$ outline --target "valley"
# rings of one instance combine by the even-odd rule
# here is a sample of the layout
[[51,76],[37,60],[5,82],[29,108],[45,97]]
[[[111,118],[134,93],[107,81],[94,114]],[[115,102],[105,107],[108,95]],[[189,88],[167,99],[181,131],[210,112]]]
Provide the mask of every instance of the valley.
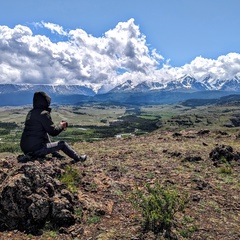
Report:
[[[228,104],[218,105],[216,104],[204,106],[186,106],[181,104],[163,105],[147,105],[143,106],[129,105],[118,105],[95,103],[88,103],[76,105],[52,105],[52,117],[54,122],[57,123],[63,120],[67,121],[69,125],[68,129],[52,140],[66,140],[71,142],[84,141],[91,141],[109,137],[135,135],[139,135],[159,129],[161,131],[165,130],[178,131],[185,129],[210,129],[208,130],[220,129],[224,131],[233,132],[237,130],[240,126],[240,110],[234,101],[234,104]],[[5,143],[9,144],[13,143],[16,144],[20,141],[20,136],[24,126],[25,118],[32,105],[17,107],[0,107],[0,118],[1,144]]]

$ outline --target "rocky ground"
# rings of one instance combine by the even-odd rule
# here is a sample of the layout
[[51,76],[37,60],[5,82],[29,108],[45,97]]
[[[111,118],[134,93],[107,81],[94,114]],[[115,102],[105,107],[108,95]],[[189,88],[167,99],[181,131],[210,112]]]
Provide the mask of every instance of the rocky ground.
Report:
[[[16,156],[6,153],[1,155],[0,186],[0,204],[1,226],[0,239],[78,239],[82,240],[93,239],[103,240],[124,239],[165,239],[164,237],[147,231],[143,231],[141,214],[135,209],[129,199],[132,192],[137,186],[142,187],[147,183],[154,185],[157,181],[163,186],[172,186],[182,195],[187,196],[184,211],[175,213],[173,230],[175,239],[202,239],[235,240],[240,239],[240,172],[240,140],[237,133],[229,133],[216,130],[212,131],[204,130],[185,130],[178,132],[156,131],[152,133],[136,137],[130,137],[123,139],[107,139],[91,143],[85,142],[75,144],[74,148],[80,153],[85,153],[89,156],[87,161],[83,164],[79,163],[71,165],[69,159],[62,161],[52,158],[24,163],[19,163]],[[80,173],[81,178],[76,192],[68,190],[59,180],[59,175],[63,174],[69,165]],[[51,225],[51,229],[46,226]]]

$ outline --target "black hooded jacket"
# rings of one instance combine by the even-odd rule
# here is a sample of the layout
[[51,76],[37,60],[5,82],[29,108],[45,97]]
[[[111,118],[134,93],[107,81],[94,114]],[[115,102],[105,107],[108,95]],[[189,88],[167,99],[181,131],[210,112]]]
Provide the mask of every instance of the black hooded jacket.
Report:
[[51,98],[47,94],[43,92],[35,92],[33,99],[33,108],[27,115],[25,123],[25,127],[21,137],[20,146],[22,150],[25,154],[38,150],[42,148],[44,144],[49,142],[48,134],[51,136],[56,136],[64,130],[63,126],[59,124],[60,125],[54,125],[51,118],[50,111],[51,113],[51,108],[49,108],[51,102]]

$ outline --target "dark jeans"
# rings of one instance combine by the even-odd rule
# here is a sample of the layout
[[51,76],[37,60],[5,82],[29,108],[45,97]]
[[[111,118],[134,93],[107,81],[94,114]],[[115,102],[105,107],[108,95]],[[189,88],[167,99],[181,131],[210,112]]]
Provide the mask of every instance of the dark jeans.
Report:
[[46,155],[52,153],[56,152],[60,150],[62,151],[71,158],[76,160],[77,158],[78,160],[79,156],[67,143],[63,141],[58,141],[60,142],[53,142],[47,143],[40,149],[32,153],[34,156],[41,157]]

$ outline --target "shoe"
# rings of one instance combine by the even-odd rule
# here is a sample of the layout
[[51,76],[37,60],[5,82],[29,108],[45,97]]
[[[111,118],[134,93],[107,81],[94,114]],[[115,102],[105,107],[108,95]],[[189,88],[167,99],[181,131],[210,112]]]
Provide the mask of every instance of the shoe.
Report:
[[57,152],[53,152],[55,153],[52,153],[52,157],[54,157],[60,160],[65,159],[65,156],[64,156]]
[[31,156],[27,154],[25,155],[19,155],[17,158],[18,162],[22,163],[26,163],[30,161],[32,161],[32,156]]
[[81,160],[79,161],[84,162],[87,160],[87,155],[81,155],[80,158]]
[[78,158],[74,159],[74,163],[79,162],[85,162],[87,159],[87,155],[80,155],[82,156],[78,156]]

